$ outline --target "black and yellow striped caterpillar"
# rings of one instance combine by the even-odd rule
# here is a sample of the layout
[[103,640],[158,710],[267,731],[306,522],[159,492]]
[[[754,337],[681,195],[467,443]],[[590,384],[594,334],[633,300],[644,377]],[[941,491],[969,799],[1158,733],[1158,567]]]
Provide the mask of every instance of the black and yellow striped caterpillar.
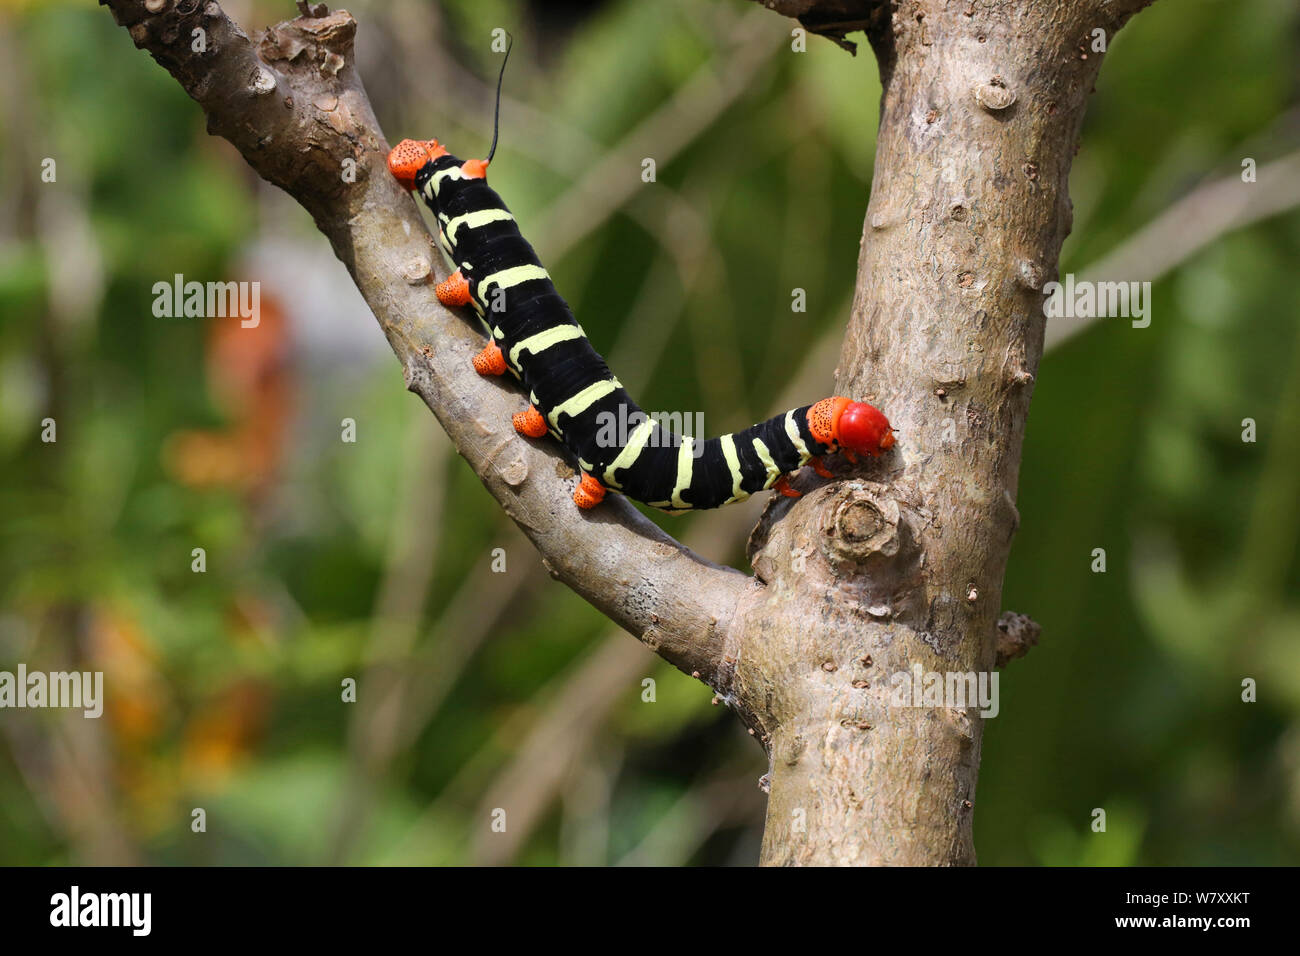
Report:
[[[436,141],[403,140],[388,155],[389,170],[407,190],[417,190],[439,221],[441,243],[457,270],[436,288],[438,298],[446,307],[471,306],[482,320],[491,341],[474,359],[474,368],[483,375],[515,374],[529,391],[530,406],[513,417],[517,432],[536,439],[551,433],[577,457],[583,473],[573,497],[579,508],[593,508],[610,489],[668,512],[713,508],[743,499],[770,487],[795,498],[799,493],[788,486],[787,475],[809,463],[824,477],[831,477],[819,457],[836,452],[877,456],[894,444],[894,434],[885,416],[871,405],[836,396],[786,412],[736,433],[703,440],[678,435],[641,411],[592,346],[501,199],[486,183],[486,170],[495,149],[496,135],[488,159],[461,161]],[[610,421],[634,425],[611,436]]]

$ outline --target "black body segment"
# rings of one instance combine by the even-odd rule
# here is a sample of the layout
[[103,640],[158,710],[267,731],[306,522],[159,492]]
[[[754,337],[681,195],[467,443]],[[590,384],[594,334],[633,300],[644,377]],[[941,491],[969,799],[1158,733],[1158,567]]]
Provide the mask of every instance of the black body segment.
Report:
[[711,508],[735,501],[772,486],[780,476],[836,449],[815,439],[808,425],[808,405],[731,434],[712,438],[684,436],[669,428],[666,420],[648,418],[614,376],[585,335],[498,194],[479,176],[465,176],[462,160],[444,154],[424,166],[414,179],[417,190],[438,219],[442,246],[468,283],[472,305],[505,358],[507,368],[524,383],[532,403],[546,419],[549,430],[577,456],[581,467],[607,487],[652,506],[671,511]]

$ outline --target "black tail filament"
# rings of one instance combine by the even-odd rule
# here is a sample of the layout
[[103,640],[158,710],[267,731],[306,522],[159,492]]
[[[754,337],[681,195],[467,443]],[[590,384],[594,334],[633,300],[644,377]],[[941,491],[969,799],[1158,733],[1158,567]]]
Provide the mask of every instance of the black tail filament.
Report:
[[513,35],[507,34],[508,42],[498,79],[494,120],[494,127],[492,143],[487,156],[487,161],[489,164],[494,156],[498,141],[501,95],[504,73],[513,43]]

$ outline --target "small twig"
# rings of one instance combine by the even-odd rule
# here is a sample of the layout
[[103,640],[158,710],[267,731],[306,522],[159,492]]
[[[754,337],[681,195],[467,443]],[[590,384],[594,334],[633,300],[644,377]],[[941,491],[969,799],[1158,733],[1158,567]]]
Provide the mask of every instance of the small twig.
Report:
[[996,658],[995,666],[1000,669],[1006,666],[1011,660],[1025,656],[1031,648],[1038,644],[1041,633],[1041,626],[1026,615],[1006,610],[997,621]]

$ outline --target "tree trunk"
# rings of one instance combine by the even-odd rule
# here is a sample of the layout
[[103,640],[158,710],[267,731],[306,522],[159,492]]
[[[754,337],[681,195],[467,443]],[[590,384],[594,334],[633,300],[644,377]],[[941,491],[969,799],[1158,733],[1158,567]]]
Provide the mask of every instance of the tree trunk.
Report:
[[733,692],[771,738],[771,792],[761,859],[768,864],[974,864],[972,821],[983,728],[977,708],[891,707],[892,679],[896,674],[989,672],[994,666],[1003,575],[1018,518],[1014,502],[1026,419],[1044,336],[1043,284],[1053,279],[1071,216],[1067,185],[1086,103],[1102,58],[1094,49],[1094,28],[1110,36],[1138,4],[1029,0],[992,4],[902,1],[867,24],[884,88],[872,191],[862,237],[855,301],[837,372],[837,391],[884,407],[899,434],[897,452],[869,477],[822,488],[793,504],[773,502],[750,545],[754,568],[766,585],[737,617],[739,653]]

